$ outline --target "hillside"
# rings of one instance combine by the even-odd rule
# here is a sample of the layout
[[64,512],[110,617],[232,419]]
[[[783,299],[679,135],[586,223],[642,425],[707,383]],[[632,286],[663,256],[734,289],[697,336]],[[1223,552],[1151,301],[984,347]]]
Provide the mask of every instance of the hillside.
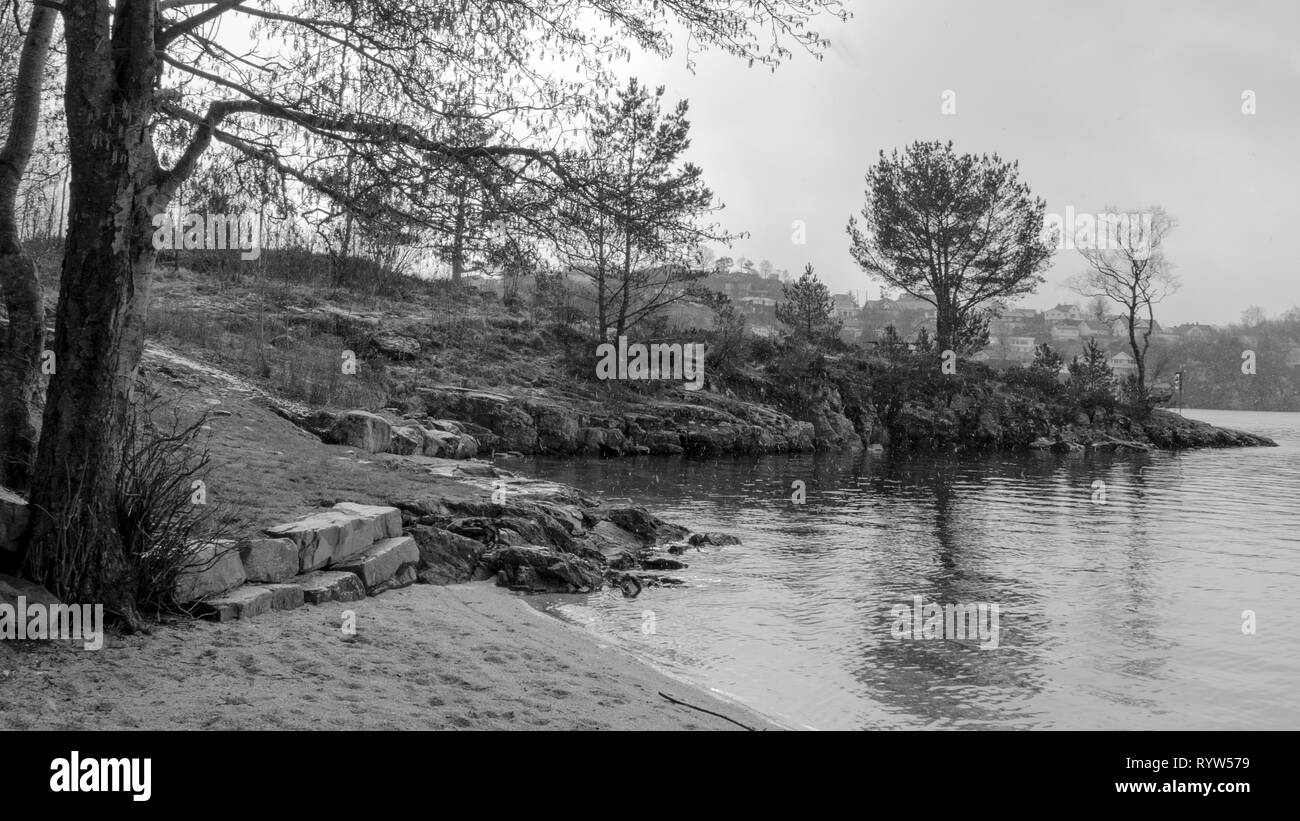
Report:
[[[689,391],[678,381],[597,380],[594,350],[577,325],[553,319],[573,316],[544,288],[522,289],[514,300],[444,281],[430,282],[371,270],[348,281],[325,282],[320,261],[304,258],[259,278],[165,266],[158,271],[151,296],[149,331],[155,341],[239,375],[282,400],[282,414],[326,441],[403,454],[452,457],[499,452],[610,456],[859,449],[863,447],[966,449],[1165,448],[1272,444],[1249,434],[1219,431],[1159,410],[1143,421],[1129,418],[1119,408],[1082,409],[1052,386],[1036,384],[1019,372],[998,372],[977,363],[963,363],[959,376],[941,376],[929,358],[908,355],[897,361],[848,345],[822,360],[762,340],[750,341],[742,358],[705,368],[704,390]],[[713,340],[708,330],[677,330],[671,341]]]

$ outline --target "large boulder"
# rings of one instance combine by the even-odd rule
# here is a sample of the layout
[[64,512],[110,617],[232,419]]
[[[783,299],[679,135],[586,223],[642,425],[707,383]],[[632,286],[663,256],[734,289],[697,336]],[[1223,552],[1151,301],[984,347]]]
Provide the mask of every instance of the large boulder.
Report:
[[421,348],[420,342],[415,338],[390,331],[382,331],[371,337],[371,341],[376,350],[388,358],[396,360],[407,360],[415,358],[420,354]]
[[467,459],[476,456],[480,449],[479,441],[472,435],[452,430],[447,430],[435,428],[425,428],[420,430],[424,438],[423,455],[449,459]]
[[542,453],[566,455],[576,452],[582,444],[582,429],[576,414],[558,409],[549,408],[540,410],[535,414],[538,448]]
[[329,433],[329,438],[333,443],[353,447],[373,453],[387,452],[392,436],[391,424],[382,417],[365,411],[353,410],[339,415],[334,421]]
[[387,452],[397,455],[423,455],[426,447],[426,437],[417,425],[391,426],[391,436]]
[[176,600],[183,603],[198,601],[208,597],[219,595],[242,585],[247,578],[238,547],[235,542],[228,540],[220,540],[194,545],[183,563],[176,579],[174,591]]
[[555,549],[529,545],[513,545],[496,548],[484,554],[481,560],[481,569],[488,574],[496,573],[498,585],[535,592],[574,593],[595,591],[603,587],[604,575],[603,568],[590,559],[563,553]]
[[419,525],[411,529],[410,534],[416,541],[420,558],[419,577],[422,582],[433,584],[450,584],[469,581],[472,577],[474,570],[486,548],[482,542],[430,525]]
[[32,582],[9,575],[0,574],[0,605],[6,605],[17,610],[20,596],[24,605],[34,604],[49,605],[56,605],[61,604],[60,600],[43,587]]
[[532,453],[536,451],[538,443],[538,432],[532,417],[519,407],[508,405],[500,405],[491,414],[489,427],[499,438],[498,447],[503,450],[514,450],[523,453]]
[[628,452],[630,445],[623,431],[614,428],[602,427],[586,427],[582,431],[581,451],[590,455],[615,456],[621,456]]

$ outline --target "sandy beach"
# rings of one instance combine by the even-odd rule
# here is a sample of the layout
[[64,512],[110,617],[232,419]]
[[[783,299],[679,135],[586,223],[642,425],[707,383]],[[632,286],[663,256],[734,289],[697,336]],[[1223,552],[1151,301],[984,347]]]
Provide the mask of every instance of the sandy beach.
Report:
[[[152,635],[107,635],[101,651],[34,642],[0,642],[0,729],[157,730],[332,729],[742,730],[737,724],[665,700],[659,693],[723,714],[755,729],[777,729],[763,718],[664,675],[567,624],[533,609],[523,600],[486,582],[444,587],[417,585],[360,601],[311,606],[228,623],[187,622],[156,627]],[[345,609],[356,611],[356,635],[345,636],[340,626]]]

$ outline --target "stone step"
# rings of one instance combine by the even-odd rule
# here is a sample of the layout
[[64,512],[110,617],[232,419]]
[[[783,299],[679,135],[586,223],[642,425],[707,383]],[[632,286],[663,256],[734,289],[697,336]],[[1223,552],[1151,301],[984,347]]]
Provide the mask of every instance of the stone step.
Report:
[[248,582],[281,583],[299,574],[300,562],[297,543],[287,537],[273,539],[248,539],[240,542],[238,548]]
[[238,587],[246,582],[247,576],[236,545],[231,540],[220,540],[193,546],[193,550],[178,574],[175,583],[175,597],[178,602],[188,603],[216,596]]
[[366,592],[361,580],[355,573],[330,570],[312,572],[295,578],[292,583],[302,589],[305,602],[312,604],[320,604],[330,602],[349,602],[366,598]]
[[247,584],[221,596],[208,599],[200,603],[194,612],[199,615],[215,621],[224,622],[239,619],[250,619],[270,611],[295,609],[304,603],[304,589],[296,584]]
[[411,586],[419,581],[419,577],[415,564],[403,564],[393,577],[381,583],[367,593],[373,597],[387,591]]
[[346,562],[335,564],[331,569],[355,573],[359,577],[368,593],[375,591],[382,584],[394,578],[404,566],[409,565],[414,569],[420,559],[419,548],[414,538],[406,536],[385,539],[362,551],[358,556]]
[[401,534],[401,514],[396,508],[345,503],[340,503],[331,508],[312,515],[300,521],[268,528],[265,532],[271,538],[290,538],[298,547],[299,571],[303,573],[327,567],[332,563],[349,559],[379,540]]

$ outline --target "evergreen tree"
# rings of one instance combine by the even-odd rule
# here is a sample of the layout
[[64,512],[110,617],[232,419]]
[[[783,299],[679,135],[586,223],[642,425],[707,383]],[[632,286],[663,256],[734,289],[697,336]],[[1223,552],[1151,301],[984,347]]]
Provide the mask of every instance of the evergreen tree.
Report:
[[803,273],[797,281],[783,285],[784,302],[776,306],[776,319],[791,328],[794,336],[810,341],[822,341],[838,333],[839,324],[833,317],[833,298],[827,286],[818,279],[811,264],[807,264]]
[[1113,388],[1114,376],[1105,351],[1097,343],[1095,337],[1089,339],[1085,345],[1081,356],[1075,356],[1068,367],[1071,387],[1081,394],[1085,394],[1101,390],[1108,392]]

